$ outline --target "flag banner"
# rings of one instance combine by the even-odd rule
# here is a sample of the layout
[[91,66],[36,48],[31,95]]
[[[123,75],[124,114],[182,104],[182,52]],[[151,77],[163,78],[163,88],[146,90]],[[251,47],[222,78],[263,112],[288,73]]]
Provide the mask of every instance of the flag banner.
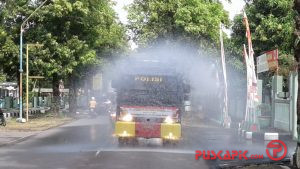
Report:
[[249,97],[250,99],[249,84],[248,86],[249,82],[249,69],[250,71],[249,66],[249,60],[248,62],[249,58],[247,52],[246,46],[244,43],[244,55],[246,66],[247,85],[247,93],[246,104],[245,119],[246,123],[249,119]]
[[223,26],[221,22],[220,24],[220,36],[221,52],[221,58],[223,74],[224,86],[224,102],[223,115],[224,121],[223,123],[225,127],[230,127],[231,120],[228,114],[228,91],[227,86],[228,88],[227,79],[226,67],[225,56],[223,40]]
[[264,72],[269,71],[277,70],[278,68],[278,49],[275,50],[266,52],[262,55],[257,57],[257,72],[260,73]]
[[246,27],[246,35],[248,43],[248,51],[247,53],[246,45],[244,45],[244,55],[246,64],[247,76],[247,97],[246,106],[245,121],[252,125],[250,127],[256,129],[256,118],[257,114],[258,96],[257,79],[255,69],[254,56],[254,52],[252,44],[251,35],[248,19],[245,12],[244,13],[244,23]]
[[271,51],[270,51],[266,53],[268,63],[269,69],[270,70],[277,70],[278,66],[278,49],[275,50]]

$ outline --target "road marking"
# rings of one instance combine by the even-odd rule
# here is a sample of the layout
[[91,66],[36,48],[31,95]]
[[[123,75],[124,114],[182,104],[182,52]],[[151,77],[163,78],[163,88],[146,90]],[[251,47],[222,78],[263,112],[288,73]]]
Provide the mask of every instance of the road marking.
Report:
[[[101,151],[103,152],[151,152],[168,153],[185,154],[194,154],[195,152],[196,151],[188,150],[174,150],[168,149],[170,150],[166,149],[148,149],[143,148],[133,149],[127,148],[123,148],[121,149],[117,148],[115,149],[102,149]],[[99,150],[95,153],[98,154],[96,153],[100,152],[100,150]]]
[[99,150],[98,150],[95,155],[95,157],[99,157],[97,156],[99,155],[101,151]]

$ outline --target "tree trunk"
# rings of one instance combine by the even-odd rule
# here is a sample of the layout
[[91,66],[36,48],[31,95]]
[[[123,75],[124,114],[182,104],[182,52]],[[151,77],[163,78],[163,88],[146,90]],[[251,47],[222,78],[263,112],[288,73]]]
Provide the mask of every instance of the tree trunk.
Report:
[[59,78],[58,74],[54,74],[53,77],[52,81],[53,97],[52,108],[52,112],[56,115],[58,115],[60,106],[60,98],[59,83],[60,78]]
[[[299,134],[300,116],[300,78],[299,74],[300,66],[298,66],[298,64],[300,60],[300,23],[300,0],[295,0],[294,3],[294,8],[297,13],[296,17],[295,18],[296,27],[295,34],[296,41],[295,44],[295,56],[294,54],[295,59],[297,62],[298,80],[298,89],[297,106],[297,126],[298,136],[299,138]],[[297,147],[295,155],[295,163],[299,169],[300,167],[300,145],[299,140],[297,146]]]
[[69,112],[72,114],[76,113],[77,109],[77,86],[76,79],[72,74],[71,77],[69,79],[70,84],[69,87],[70,85],[69,90]]

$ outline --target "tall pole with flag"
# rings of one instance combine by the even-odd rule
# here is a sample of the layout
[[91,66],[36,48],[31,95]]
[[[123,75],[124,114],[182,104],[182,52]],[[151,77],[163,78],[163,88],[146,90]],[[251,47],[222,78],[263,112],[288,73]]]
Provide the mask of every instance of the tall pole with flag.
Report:
[[220,25],[220,36],[221,54],[221,58],[223,74],[224,86],[224,99],[223,116],[223,123],[225,127],[230,127],[231,120],[228,114],[228,93],[227,76],[226,69],[225,54],[224,50],[223,35],[223,26],[221,22]]
[[254,52],[252,44],[250,28],[247,16],[245,12],[244,13],[244,18],[243,18],[246,29],[246,35],[248,43],[248,54],[245,45],[244,46],[244,52],[246,64],[247,72],[247,101],[246,106],[245,121],[250,124],[249,125],[251,131],[256,131],[257,129],[256,123],[257,111],[256,109],[258,101],[257,76],[256,78],[254,59]]
[[246,67],[246,74],[247,78],[245,79],[247,80],[246,87],[247,85],[246,90],[247,95],[246,98],[246,105],[245,109],[246,107],[245,111],[246,109],[245,113],[245,117],[244,121],[247,122],[248,122],[249,116],[248,106],[249,104],[249,90],[248,86],[249,82],[248,83],[249,69],[250,71],[249,65],[249,61],[248,61],[249,59],[245,43],[243,46],[244,47],[243,51]]

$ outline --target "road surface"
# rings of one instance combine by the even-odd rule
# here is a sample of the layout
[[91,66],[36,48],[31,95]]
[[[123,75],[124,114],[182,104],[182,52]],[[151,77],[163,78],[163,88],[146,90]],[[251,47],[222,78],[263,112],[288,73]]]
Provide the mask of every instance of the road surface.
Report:
[[[108,116],[100,116],[94,119],[81,119],[66,125],[46,131],[23,142],[10,146],[0,148],[0,169],[7,169],[84,169],[124,169],[128,168],[133,169],[152,169],[156,168],[173,169],[193,169],[208,168],[214,166],[215,162],[200,160],[195,160],[195,150],[215,150],[216,152],[220,150],[248,150],[250,154],[265,154],[266,143],[262,142],[255,142],[242,140],[237,137],[234,130],[226,129],[220,129],[209,124],[197,123],[185,123],[183,129],[183,140],[176,146],[172,146],[162,147],[160,140],[139,140],[139,145],[135,146],[125,146],[119,147],[116,139],[112,134],[113,128]],[[288,156],[292,155],[295,145],[293,142],[287,142],[288,146]]]

